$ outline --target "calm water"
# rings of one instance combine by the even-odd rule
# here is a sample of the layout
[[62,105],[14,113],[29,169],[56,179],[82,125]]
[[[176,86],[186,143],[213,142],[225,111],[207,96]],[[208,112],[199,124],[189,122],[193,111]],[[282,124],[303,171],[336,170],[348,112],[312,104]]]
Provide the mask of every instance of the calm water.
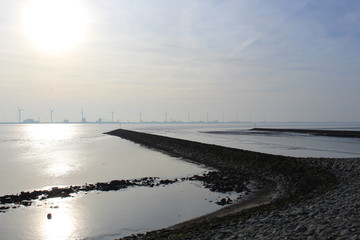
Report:
[[11,184],[1,185],[0,194],[16,193],[22,190],[28,190],[61,185],[81,185],[85,183],[92,183],[117,179],[130,179],[148,176],[169,177],[174,177],[198,173],[204,171],[204,168],[175,159],[158,152],[149,150],[131,142],[115,137],[102,134],[102,133],[119,127],[115,125],[44,125],[0,125],[0,145],[1,159],[0,182],[4,183],[11,179]]
[[[208,168],[170,157],[159,152],[153,151],[117,137],[101,134],[104,132],[118,128],[118,125],[52,125],[40,124],[38,125],[0,125],[0,195],[11,194],[56,186],[82,185],[89,183],[103,182],[118,179],[129,179],[145,177],[151,177],[171,178],[189,176],[209,170]],[[145,188],[132,188],[115,192],[94,192],[86,194],[79,194],[72,198],[62,199],[55,199],[39,202],[33,206],[14,209],[4,213],[0,213],[0,235],[2,239],[109,239],[168,226],[211,212],[220,208],[214,202],[225,195],[213,193],[202,188],[200,183],[182,182],[165,187]],[[49,221],[46,216],[52,212],[53,218]]]
[[[119,138],[102,134],[107,131],[119,128],[119,125],[42,125],[0,125],[0,195],[17,193],[21,191],[46,188],[53,186],[81,185],[88,183],[102,182],[117,179],[129,179],[153,176],[165,178],[183,177],[201,173],[208,170],[206,167],[179,160]],[[2,239],[109,239],[168,226],[220,209],[214,202],[224,195],[211,192],[201,187],[199,183],[182,182],[164,187],[147,188],[143,187],[133,188],[115,192],[94,192],[86,194],[79,194],[72,198],[62,199],[53,199],[37,203],[33,206],[16,209],[0,214],[0,235]],[[121,125],[125,128],[174,137],[269,153],[297,156],[332,157],[360,157],[360,141],[356,139],[321,137],[297,134],[267,135],[230,135],[202,133],[199,131],[241,129],[245,130],[254,126],[243,124],[218,124],[148,125]],[[290,127],[302,128],[315,128],[360,130],[360,124],[344,124],[312,125],[291,124]],[[53,217],[50,221],[45,216],[51,212]],[[289,127],[288,125],[278,125],[275,127]]]

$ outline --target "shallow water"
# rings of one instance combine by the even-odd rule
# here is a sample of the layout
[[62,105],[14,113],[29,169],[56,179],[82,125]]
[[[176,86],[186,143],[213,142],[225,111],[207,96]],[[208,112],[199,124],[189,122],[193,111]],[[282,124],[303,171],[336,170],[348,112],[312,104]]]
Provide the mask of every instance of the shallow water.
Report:
[[[0,195],[12,194],[55,186],[83,185],[87,183],[105,182],[117,179],[131,179],[145,177],[176,178],[200,174],[210,169],[168,156],[160,152],[154,151],[114,136],[104,135],[103,132],[115,129],[119,125],[52,125],[40,124],[38,125],[0,125],[0,151],[1,155],[0,184]],[[199,182],[182,182],[163,187],[148,188],[142,187],[131,188],[115,192],[94,192],[86,194],[79,194],[74,197],[65,199],[50,199],[46,201],[39,202],[33,206],[12,209],[4,213],[0,213],[0,235],[2,239],[113,239],[117,237],[164,227],[211,212],[220,208],[215,202],[225,195],[211,192],[203,188]],[[49,212],[54,216],[48,221],[47,216]]]
[[[185,182],[162,187],[149,188],[141,187],[112,192],[93,192],[72,198],[62,199],[51,199],[32,207],[23,207],[0,215],[0,234],[2,239],[87,239],[94,239],[109,240],[114,238],[152,230],[172,225],[216,210],[221,208],[213,203],[224,195],[211,192],[193,183]],[[52,220],[47,219],[48,212],[52,214]]]
[[[101,134],[108,130],[114,129],[114,126],[104,125],[17,125],[8,126],[0,125],[0,146],[1,158],[0,183],[6,183],[11,179],[11,184],[1,184],[0,195],[16,193],[22,190],[40,189],[51,186],[74,185],[108,181],[116,179],[130,179],[144,177],[158,177],[171,178],[203,172],[205,168],[177,159],[155,151],[149,150],[131,142],[115,137]],[[8,133],[4,133],[6,128]]]
[[[40,124],[38,125],[0,125],[0,195],[10,194],[56,186],[81,185],[88,183],[104,182],[116,179],[129,179],[147,177],[177,178],[201,173],[210,169],[168,156],[160,152],[154,151],[117,137],[102,134],[120,127],[119,125],[71,124]],[[78,194],[71,198],[61,199],[50,199],[37,203],[33,206],[14,209],[0,214],[0,235],[2,239],[94,239],[103,240],[166,227],[216,210],[220,208],[215,202],[226,195],[211,192],[203,188],[199,182],[183,182],[161,187],[150,188],[142,187],[130,188],[115,192],[96,192]],[[241,129],[245,132],[254,125],[242,124],[122,124],[122,128],[137,130],[173,137],[274,154],[308,157],[360,157],[360,139],[322,137],[300,134],[232,135],[203,133],[204,131]],[[310,125],[292,124],[276,125],[258,125],[258,127],[284,127],[326,129],[343,129],[360,130],[360,124],[346,124]],[[52,220],[47,219],[47,213],[52,213]],[[236,195],[230,194],[231,198],[235,199]]]

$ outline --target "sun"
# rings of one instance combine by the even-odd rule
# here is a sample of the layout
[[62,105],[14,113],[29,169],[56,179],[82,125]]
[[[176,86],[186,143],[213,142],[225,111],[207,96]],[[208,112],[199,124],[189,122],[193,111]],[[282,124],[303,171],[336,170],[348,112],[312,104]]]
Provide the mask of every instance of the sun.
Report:
[[24,21],[26,32],[29,37],[35,46],[44,51],[52,53],[60,53],[72,49],[83,40],[85,33],[87,22],[87,15],[84,7],[81,1],[77,0],[30,0],[24,10]]

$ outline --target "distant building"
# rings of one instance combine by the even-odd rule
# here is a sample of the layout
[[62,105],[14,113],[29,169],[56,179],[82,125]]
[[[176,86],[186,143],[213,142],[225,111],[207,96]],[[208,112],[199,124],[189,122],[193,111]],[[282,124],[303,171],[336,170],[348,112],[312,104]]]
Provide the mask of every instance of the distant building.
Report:
[[65,123],[69,123],[69,121],[70,120],[66,119],[62,122]]
[[35,121],[34,119],[27,119],[22,122],[24,123],[39,123],[39,121]]

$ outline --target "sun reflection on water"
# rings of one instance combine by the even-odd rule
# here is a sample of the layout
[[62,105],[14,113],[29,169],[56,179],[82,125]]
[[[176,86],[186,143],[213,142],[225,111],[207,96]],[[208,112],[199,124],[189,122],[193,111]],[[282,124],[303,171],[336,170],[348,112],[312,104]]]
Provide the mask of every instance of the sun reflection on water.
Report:
[[74,134],[74,130],[75,130],[73,125],[59,124],[36,124],[32,125],[28,125],[26,129],[27,130],[27,134],[29,139],[33,139],[47,141],[55,141],[67,139],[71,138]]
[[[40,173],[49,177],[55,182],[46,181],[44,184],[56,184],[63,183],[60,179],[64,176],[69,174],[75,170],[79,165],[76,153],[72,147],[73,141],[77,133],[77,127],[73,125],[59,124],[34,124],[25,126],[24,140],[28,143],[30,158],[38,168]],[[45,208],[37,222],[38,227],[39,239],[50,240],[55,240],[72,239],[76,232],[78,220],[75,216],[77,212],[73,210],[73,205],[63,199],[53,199],[50,203],[54,208]],[[51,213],[51,217],[47,216]]]
[[35,124],[26,126],[26,138],[30,143],[32,150],[31,152],[37,162],[42,164],[40,168],[52,177],[57,177],[66,175],[70,173],[78,167],[77,159],[74,152],[71,148],[73,138],[76,133],[76,128],[74,125],[56,124]]
[[41,220],[40,225],[41,223],[41,231],[42,239],[47,240],[57,240],[70,239],[72,235],[74,235],[76,227],[76,220],[71,211],[70,206],[63,205],[59,208],[54,208],[49,211],[49,214],[51,214],[51,217],[49,217],[45,214]]
[[51,176],[57,177],[62,176],[68,174],[73,170],[75,166],[72,164],[70,165],[68,161],[61,161],[58,160],[54,161],[48,166],[47,171]]

